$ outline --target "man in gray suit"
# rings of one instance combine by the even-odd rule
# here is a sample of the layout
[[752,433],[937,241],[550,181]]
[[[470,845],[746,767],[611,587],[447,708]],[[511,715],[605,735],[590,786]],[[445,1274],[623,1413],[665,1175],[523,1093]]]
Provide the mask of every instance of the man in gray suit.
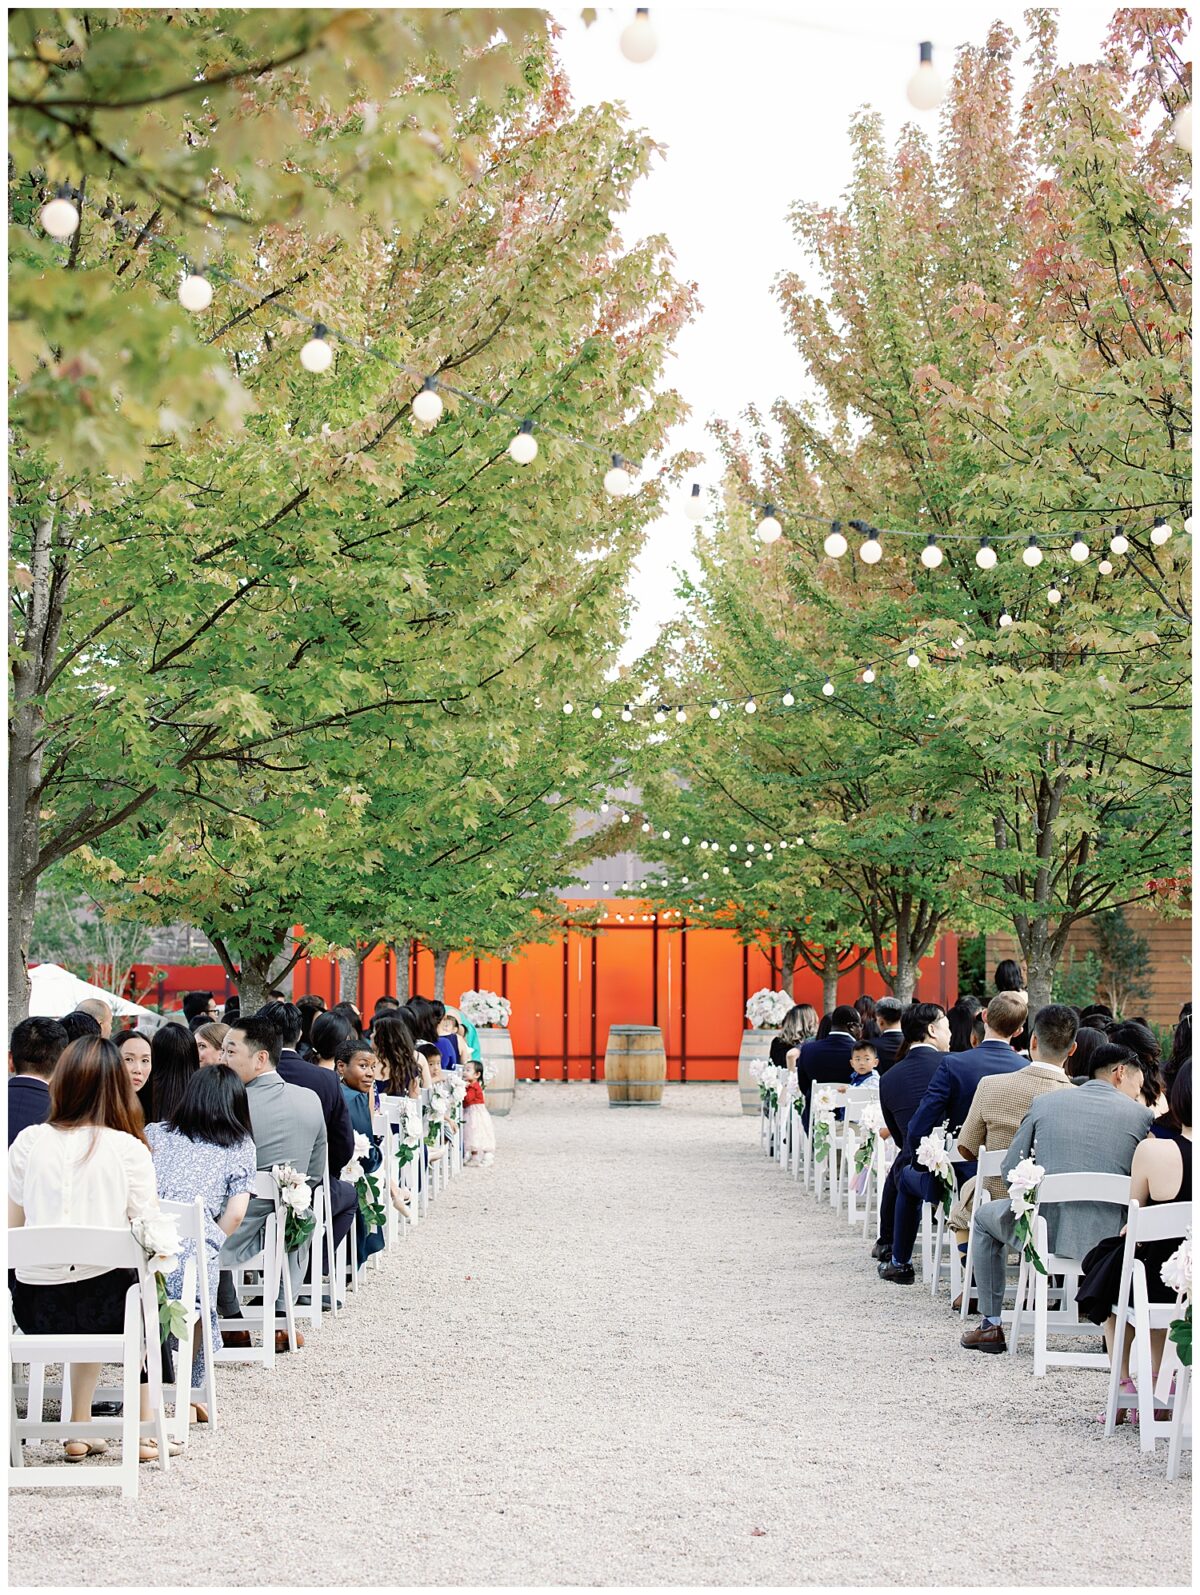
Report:
[[[239,1019],[228,1032],[222,1048],[222,1061],[236,1072],[246,1087],[259,1171],[269,1171],[273,1166],[289,1164],[314,1182],[323,1178],[327,1152],[326,1130],[320,1099],[311,1091],[285,1082],[277,1071],[281,1045],[279,1030],[269,1021],[256,1016]],[[225,1241],[218,1258],[223,1270],[219,1280],[218,1305],[221,1317],[241,1316],[228,1269],[259,1254],[267,1217],[273,1210],[273,1204],[264,1198],[251,1197],[244,1220]],[[288,1267],[295,1288],[306,1272],[310,1244],[288,1254]],[[225,1345],[250,1345],[250,1336],[246,1331],[223,1334]],[[281,1331],[275,1336],[279,1350],[287,1349],[287,1335]]]
[[[1121,1045],[1100,1046],[1089,1061],[1089,1079],[1076,1090],[1047,1093],[1034,1100],[1017,1130],[1001,1167],[1006,1176],[1022,1159],[1032,1154],[1047,1174],[1078,1173],[1130,1174],[1134,1152],[1153,1122],[1153,1112],[1140,1102],[1143,1071],[1134,1053]],[[976,1217],[974,1261],[982,1318],[978,1325],[961,1335],[962,1346],[990,1353],[1004,1352],[1006,1344],[1001,1321],[1007,1254],[1013,1242],[1014,1218],[1009,1204],[997,1200],[982,1207]],[[1101,1239],[1118,1234],[1127,1210],[1110,1203],[1048,1204],[1045,1213],[1050,1250],[1066,1257],[1081,1258]]]

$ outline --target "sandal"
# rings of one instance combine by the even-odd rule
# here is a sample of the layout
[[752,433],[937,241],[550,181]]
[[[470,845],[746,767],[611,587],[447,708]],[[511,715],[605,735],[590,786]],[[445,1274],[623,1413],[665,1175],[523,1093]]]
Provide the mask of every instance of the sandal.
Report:
[[105,1439],[85,1440],[76,1438],[64,1441],[64,1461],[71,1463],[79,1463],[89,1456],[107,1454],[108,1444]]
[[[158,1462],[159,1456],[157,1440],[153,1437],[147,1437],[140,1440],[139,1445],[139,1463]],[[168,1453],[171,1458],[183,1454],[184,1445],[180,1442],[168,1440]]]
[[189,1424],[208,1424],[210,1420],[208,1409],[199,1403],[193,1403],[189,1409]]

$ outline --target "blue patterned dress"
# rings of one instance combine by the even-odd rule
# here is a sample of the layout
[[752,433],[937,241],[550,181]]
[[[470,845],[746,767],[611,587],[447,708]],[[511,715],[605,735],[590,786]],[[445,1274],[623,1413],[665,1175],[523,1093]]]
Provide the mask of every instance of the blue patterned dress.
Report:
[[[255,1142],[249,1137],[230,1147],[192,1140],[160,1122],[147,1124],[145,1133],[153,1154],[159,1199],[190,1204],[200,1197],[205,1211],[206,1253],[214,1350],[223,1345],[217,1325],[218,1252],[225,1237],[216,1222],[232,1196],[254,1191],[257,1167]],[[182,1288],[184,1266],[195,1249],[186,1242],[181,1251],[179,1267],[167,1279],[168,1295],[177,1298]],[[201,1387],[205,1374],[203,1342],[197,1344],[192,1374],[192,1389]]]

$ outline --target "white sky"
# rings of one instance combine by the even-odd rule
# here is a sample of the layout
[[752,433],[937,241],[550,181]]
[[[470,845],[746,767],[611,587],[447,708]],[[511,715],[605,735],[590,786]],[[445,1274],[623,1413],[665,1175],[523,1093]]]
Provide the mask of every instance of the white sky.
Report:
[[[715,449],[704,428],[713,416],[735,417],[752,401],[765,411],[778,396],[798,397],[806,390],[806,370],[785,332],[771,285],[781,270],[805,267],[786,221],[787,207],[800,197],[828,205],[838,200],[850,177],[849,118],[864,103],[883,113],[889,141],[910,118],[933,130],[939,114],[913,112],[904,94],[923,38],[933,41],[935,65],[948,78],[956,44],[982,42],[993,19],[1005,20],[1023,36],[1020,4],[828,5],[781,4],[720,9],[674,6],[650,8],[659,48],[651,62],[634,66],[620,54],[617,38],[636,8],[606,10],[586,29],[578,9],[552,9],[564,32],[559,47],[578,104],[624,101],[634,122],[667,148],[619,221],[626,240],[664,232],[675,248],[677,276],[698,282],[702,312],[678,337],[665,379],[692,405],[691,419],[672,434],[671,447],[705,451],[711,466],[696,476],[706,487],[717,480]],[[693,528],[680,511],[682,499],[649,530],[636,578],[637,606],[623,657],[629,661],[652,644],[660,626],[675,611],[673,566],[687,563]],[[1060,60],[1094,60],[1115,6],[1081,3],[1060,8]]]

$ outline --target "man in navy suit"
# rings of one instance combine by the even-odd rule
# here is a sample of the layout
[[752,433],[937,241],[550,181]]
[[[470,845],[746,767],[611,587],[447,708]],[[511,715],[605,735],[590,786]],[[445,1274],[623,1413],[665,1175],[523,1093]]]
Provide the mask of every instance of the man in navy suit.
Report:
[[945,1011],[938,1003],[914,1003],[904,1010],[901,1022],[901,1037],[908,1050],[900,1061],[893,1064],[880,1081],[880,1105],[887,1131],[899,1151],[888,1172],[881,1195],[880,1212],[880,1234],[871,1255],[879,1262],[890,1258],[896,1198],[896,1182],[905,1165],[904,1150],[908,1126],[941,1064],[949,1044],[949,1026]]
[[823,1038],[815,1038],[804,1042],[800,1048],[797,1063],[798,1084],[805,1104],[802,1114],[803,1128],[808,1128],[813,1083],[834,1083],[849,1084],[851,1079],[850,1057],[861,1032],[861,1017],[851,1005],[841,1005],[834,1008],[828,1034]]
[[904,1038],[901,1027],[904,1006],[896,997],[883,997],[876,1003],[875,1015],[881,1033],[873,1041],[878,1059],[878,1072],[882,1076],[891,1068]]
[[49,1116],[49,1079],[61,1053],[68,1044],[68,1032],[57,1020],[43,1017],[30,1017],[20,1022],[13,1030],[10,1045],[10,1074],[8,1090],[8,1142],[10,1146],[20,1131],[31,1125],[46,1122]]
[[[915,1161],[920,1140],[944,1123],[956,1135],[965,1120],[979,1080],[989,1075],[1012,1072],[1025,1067],[1028,1061],[1014,1050],[1010,1040],[1023,1029],[1029,1008],[1025,992],[1005,991],[993,998],[987,1009],[984,1042],[963,1053],[948,1053],[933,1076],[907,1128],[904,1147],[904,1166],[896,1176],[896,1200],[890,1259],[880,1262],[879,1277],[900,1284],[914,1283],[915,1275],[911,1262],[923,1203],[937,1201],[940,1191],[932,1175]],[[959,1184],[974,1173],[974,1163],[957,1163],[954,1170]]]

